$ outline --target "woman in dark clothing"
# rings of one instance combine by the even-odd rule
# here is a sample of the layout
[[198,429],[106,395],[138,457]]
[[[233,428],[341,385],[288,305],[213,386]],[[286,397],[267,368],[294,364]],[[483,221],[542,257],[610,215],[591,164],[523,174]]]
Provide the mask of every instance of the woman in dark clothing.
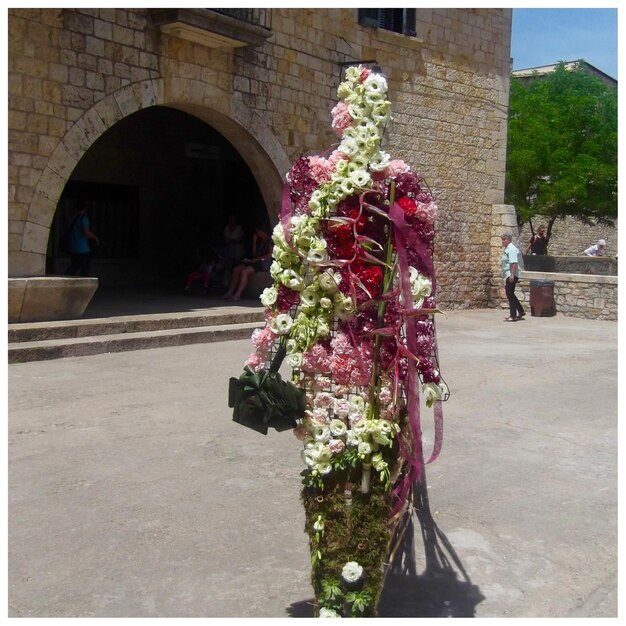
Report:
[[526,251],[526,254],[541,255],[547,255],[547,240],[545,236],[545,227],[541,224],[531,239]]
[[252,258],[248,259],[243,259],[242,263],[234,268],[231,277],[230,285],[223,297],[224,299],[239,300],[243,291],[245,288],[251,275],[256,272],[269,270],[272,260],[272,241],[269,234],[261,228],[257,228],[253,236],[252,249]]

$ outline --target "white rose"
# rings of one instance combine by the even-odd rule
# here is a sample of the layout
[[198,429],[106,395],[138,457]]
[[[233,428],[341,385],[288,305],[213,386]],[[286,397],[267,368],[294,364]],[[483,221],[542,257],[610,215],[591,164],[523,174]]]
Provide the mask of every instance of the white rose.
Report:
[[302,291],[305,287],[302,277],[293,270],[284,270],[281,275],[281,282],[287,287],[296,291]]
[[346,438],[346,445],[353,447],[357,447],[362,441],[360,434],[353,429],[347,431]]
[[331,270],[326,270],[320,274],[319,278],[319,282],[320,286],[324,291],[328,292],[333,293],[337,292],[338,286],[341,281],[341,276],[339,273],[335,273]]
[[354,583],[361,579],[363,572],[363,567],[356,562],[352,561],[345,564],[342,570],[342,577],[346,582],[350,583]]
[[288,314],[282,313],[277,316],[272,322],[270,327],[274,333],[278,335],[282,335],[287,334],[290,330],[293,324],[292,318]]
[[372,452],[372,446],[369,442],[365,441],[360,441],[362,442],[358,444],[358,452],[359,456],[367,456],[371,454]]
[[424,394],[425,401],[427,406],[430,407],[434,404],[434,402],[440,399],[442,395],[442,387],[432,381],[431,383],[426,383],[422,385],[422,390]]
[[358,396],[352,396],[349,401],[352,409],[356,412],[363,413],[365,410],[365,401],[362,397]]
[[329,425],[331,434],[335,437],[343,436],[346,434],[347,430],[345,423],[339,419],[332,419]]
[[328,252],[324,249],[315,249],[311,248],[308,252],[307,257],[307,261],[312,264],[316,264],[325,263],[328,259]]
[[367,171],[363,170],[358,170],[350,174],[350,179],[354,184],[357,187],[363,188],[368,186],[371,182],[371,176]]
[[301,367],[303,360],[303,356],[301,352],[295,352],[288,355],[286,359],[289,366],[295,369],[297,369]]
[[276,302],[278,293],[277,289],[274,287],[268,287],[270,288],[265,288],[260,297],[261,304],[266,307],[270,307]]
[[301,292],[300,296],[302,305],[312,308],[317,304],[319,300],[319,296],[316,290],[312,287],[307,287]]
[[319,612],[319,617],[322,618],[340,618],[341,616],[335,611],[334,610],[323,607],[322,607]]
[[388,89],[387,82],[384,76],[376,73],[371,73],[365,80],[363,84],[366,92],[375,93],[385,95]]
[[313,436],[316,441],[325,443],[329,441],[331,437],[330,436],[330,428],[323,424],[317,424],[315,429],[313,431]]
[[327,461],[316,464],[315,468],[320,474],[325,475],[331,472],[332,468],[331,464]]
[[370,161],[369,166],[370,170],[375,171],[381,171],[385,169],[389,165],[390,161],[390,155],[383,151],[379,151]]

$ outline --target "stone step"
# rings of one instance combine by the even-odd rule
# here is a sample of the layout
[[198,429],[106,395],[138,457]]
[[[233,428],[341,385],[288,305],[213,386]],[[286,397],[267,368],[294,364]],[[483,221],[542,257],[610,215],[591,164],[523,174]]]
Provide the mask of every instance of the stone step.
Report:
[[104,335],[105,334],[70,338],[50,339],[20,342],[9,344],[8,355],[8,363],[15,363],[118,352],[143,349],[179,346],[201,343],[206,343],[249,338],[254,329],[263,325],[259,320],[251,322],[207,325],[199,327],[173,328],[157,330],[146,330],[139,332],[126,332]]
[[104,335],[115,335],[164,330],[168,330],[260,322],[264,320],[263,309],[255,308],[248,311],[243,310],[209,311],[200,312],[196,311],[111,317],[103,318],[8,324],[8,344],[15,343],[80,338]]

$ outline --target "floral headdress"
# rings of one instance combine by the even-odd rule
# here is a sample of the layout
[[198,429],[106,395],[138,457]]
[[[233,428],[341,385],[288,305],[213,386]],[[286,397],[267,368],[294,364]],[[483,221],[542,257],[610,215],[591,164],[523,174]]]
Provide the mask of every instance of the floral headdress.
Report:
[[[384,129],[392,117],[386,78],[363,66],[349,67],[338,89],[339,102],[332,110],[332,127],[341,138],[337,146],[323,155],[301,156],[287,174],[280,220],[273,232],[273,261],[270,272],[275,284],[263,292],[260,300],[266,308],[266,325],[251,335],[256,349],[246,363],[247,376],[264,374],[277,349],[285,353],[288,364],[293,368],[292,383],[304,393],[305,412],[289,416],[303,445],[303,500],[310,543],[317,611],[321,616],[374,615],[385,577],[380,565],[394,556],[411,511],[412,485],[424,476],[420,421],[420,389],[426,405],[435,409],[435,446],[428,463],[437,457],[441,444],[441,401],[449,394],[439,372],[434,321],[436,284],[432,258],[436,204],[423,179],[402,160],[394,160],[381,147]],[[257,390],[249,392],[258,400]]]

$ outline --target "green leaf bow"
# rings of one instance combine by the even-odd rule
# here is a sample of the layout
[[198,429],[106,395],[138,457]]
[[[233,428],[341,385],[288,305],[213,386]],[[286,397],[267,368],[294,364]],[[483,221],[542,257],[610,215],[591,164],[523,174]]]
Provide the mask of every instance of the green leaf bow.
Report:
[[269,428],[273,428],[279,432],[295,428],[298,420],[304,416],[305,408],[305,392],[291,383],[283,381],[277,370],[284,355],[284,351],[274,359],[269,370],[263,370],[256,372],[250,366],[246,366],[240,378],[230,378],[228,406],[234,408],[233,415],[234,421],[266,435]]

